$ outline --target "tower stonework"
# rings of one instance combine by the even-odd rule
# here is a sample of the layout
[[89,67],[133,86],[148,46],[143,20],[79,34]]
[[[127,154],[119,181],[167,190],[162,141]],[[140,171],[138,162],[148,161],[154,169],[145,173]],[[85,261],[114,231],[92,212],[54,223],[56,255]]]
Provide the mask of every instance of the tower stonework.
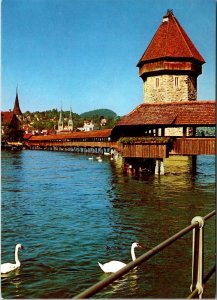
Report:
[[202,65],[205,61],[183,29],[173,14],[172,10],[168,10],[160,26],[156,32],[152,40],[137,65],[139,68],[139,76],[143,79],[144,85],[144,103],[153,103],[179,101],[188,101],[197,100],[197,78],[202,72]]
[[152,102],[150,103],[159,102],[183,101],[193,100],[197,100],[197,79],[193,76],[185,75],[181,75],[163,74],[161,75],[149,76],[145,78],[144,83],[144,103]]

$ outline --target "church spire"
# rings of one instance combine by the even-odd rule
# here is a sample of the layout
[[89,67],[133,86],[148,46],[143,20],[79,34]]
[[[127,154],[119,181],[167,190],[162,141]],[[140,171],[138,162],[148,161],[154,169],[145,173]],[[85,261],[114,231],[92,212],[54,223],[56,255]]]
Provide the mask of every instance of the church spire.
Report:
[[62,107],[61,105],[60,118],[59,116],[58,127],[58,131],[62,131],[64,129],[63,120],[62,111]]
[[71,106],[70,108],[70,113],[68,123],[68,130],[73,131],[73,122],[72,115]]
[[14,106],[13,112],[18,118],[22,118],[22,113],[20,109],[19,103],[18,92],[18,86],[16,89],[16,94]]

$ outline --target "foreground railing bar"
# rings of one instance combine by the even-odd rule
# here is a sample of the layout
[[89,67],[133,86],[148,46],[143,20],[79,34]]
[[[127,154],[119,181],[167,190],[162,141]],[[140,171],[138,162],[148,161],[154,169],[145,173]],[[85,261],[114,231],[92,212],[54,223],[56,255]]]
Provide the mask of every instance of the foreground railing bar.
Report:
[[198,294],[198,289],[196,289],[198,288],[194,289],[191,293],[187,298],[187,299],[191,299]]
[[203,284],[205,284],[207,282],[214,272],[216,272],[216,265],[214,265],[207,274],[204,278],[203,280]]
[[[140,256],[135,260],[129,263],[124,267],[118,271],[114,273],[105,279],[97,283],[76,296],[73,298],[80,299],[88,298],[90,297],[101,290],[108,285],[124,275],[134,268],[150,258],[165,248],[170,245],[178,239],[199,225],[198,222],[196,222],[192,224],[183,229],[171,237],[161,243],[147,252]],[[215,214],[215,210],[205,216],[203,220],[206,220]]]
[[[204,278],[203,280],[203,284],[205,284],[216,270],[216,265],[214,265],[207,274]],[[187,299],[191,299],[192,298],[196,295],[198,294],[198,290],[197,288],[193,290],[191,294],[187,297]]]
[[208,220],[210,218],[215,215],[216,211],[214,210],[208,214],[207,215],[203,217],[204,221]]
[[92,295],[101,290],[105,287],[131,270],[142,263],[150,258],[159,252],[163,249],[171,244],[179,238],[181,237],[190,231],[197,226],[198,226],[198,222],[194,224],[190,225],[176,234],[169,238],[163,242],[139,257],[135,260],[127,264],[125,267],[118,271],[114,273],[105,279],[97,283],[91,287],[87,289],[86,290],[75,297],[79,299],[91,297]]

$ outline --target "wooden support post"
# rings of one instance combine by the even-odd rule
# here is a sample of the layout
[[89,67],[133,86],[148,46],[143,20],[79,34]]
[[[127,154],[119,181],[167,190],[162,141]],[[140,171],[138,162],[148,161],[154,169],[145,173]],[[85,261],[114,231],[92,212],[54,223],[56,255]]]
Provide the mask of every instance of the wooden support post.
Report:
[[183,137],[186,137],[187,133],[187,127],[185,125],[183,128]]
[[197,136],[196,135],[196,127],[193,127],[193,137]]
[[155,171],[155,175],[164,175],[164,170],[163,159],[158,159],[156,160]]
[[191,161],[192,169],[192,174],[196,174],[197,166],[197,156],[196,155],[192,155],[192,163]]

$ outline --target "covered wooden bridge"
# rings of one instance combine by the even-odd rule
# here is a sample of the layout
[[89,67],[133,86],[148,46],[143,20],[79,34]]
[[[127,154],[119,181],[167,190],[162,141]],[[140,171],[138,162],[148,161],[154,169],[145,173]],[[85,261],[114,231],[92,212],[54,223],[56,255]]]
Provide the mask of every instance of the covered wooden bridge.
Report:
[[26,138],[25,144],[28,148],[38,150],[36,149],[48,150],[69,151],[86,153],[87,152],[99,153],[110,152],[111,148],[117,149],[117,143],[111,141],[111,135],[112,129],[106,129],[104,130],[88,131],[78,132],[74,132],[61,134],[45,135],[38,135],[30,136],[27,140]]
[[[193,161],[192,170],[196,168],[196,155],[204,154],[205,155],[215,155],[215,136],[204,136],[202,129],[209,127],[215,127],[216,120],[215,109],[215,101],[184,101],[182,102],[175,102],[147,104],[144,103],[140,105],[118,122],[112,132],[113,138],[118,138],[119,142],[119,151],[121,151],[123,159],[123,167],[128,173],[129,169],[134,173],[148,169],[158,174],[164,174],[164,170],[163,159],[173,155],[178,155],[193,156]],[[197,130],[201,128],[201,131]]]
[[73,132],[65,134],[43,135],[33,135],[25,140],[25,145],[31,149],[45,149],[49,150],[74,149],[80,149],[82,153],[87,149],[94,148],[109,151],[113,148],[120,152],[125,157],[158,158],[163,158],[173,154],[184,155],[201,155],[199,154],[211,155],[215,155],[215,136],[204,136],[203,131],[198,135],[197,129],[203,127],[215,127],[216,122],[215,105],[215,101],[187,101],[183,102],[175,102],[151,104],[142,104],[137,107],[131,112],[120,120],[113,129],[100,130],[83,132]]
[[124,157],[159,158],[167,157],[172,154],[185,155],[197,155],[201,154],[210,155],[215,155],[215,136],[204,136],[202,129],[199,135],[197,129],[207,127],[215,127],[216,122],[215,107],[215,101],[186,101],[182,102],[174,102],[150,104],[141,104],[130,113],[121,119],[116,125],[112,132],[113,139],[118,139],[122,145],[122,149],[119,147]]
[[86,153],[110,153],[114,149],[121,154],[123,158],[123,162],[127,162],[130,165],[138,165],[146,159],[162,160],[172,155],[215,155],[215,135],[211,136],[205,136],[202,130],[206,127],[215,127],[216,122],[215,105],[215,101],[185,101],[181,102],[174,102],[150,104],[143,103],[137,107],[131,112],[120,120],[113,129],[109,129],[83,132],[73,132],[66,134],[59,134],[43,136],[32,136],[24,143],[31,149],[37,149],[66,151],[70,151]]

